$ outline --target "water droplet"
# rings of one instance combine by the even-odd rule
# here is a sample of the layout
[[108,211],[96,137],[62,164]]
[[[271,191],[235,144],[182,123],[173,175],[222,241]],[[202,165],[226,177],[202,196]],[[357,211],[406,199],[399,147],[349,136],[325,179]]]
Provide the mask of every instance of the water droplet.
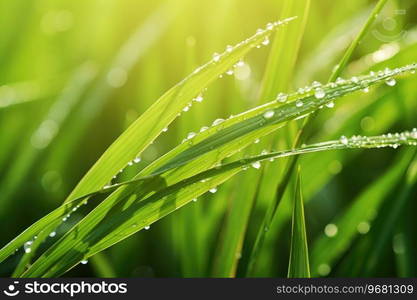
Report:
[[245,65],[244,61],[243,60],[239,60],[236,64],[237,67],[241,67]]
[[200,132],[202,132],[206,131],[209,127],[205,126],[203,126],[200,130]]
[[303,106],[303,102],[301,100],[297,100],[295,103],[296,107],[302,107]]
[[322,89],[316,89],[315,91],[315,95],[314,93],[316,99],[320,99],[324,98],[326,94],[324,90]]
[[351,78],[351,81],[354,83],[358,83],[359,82],[359,78],[355,76]]
[[149,224],[148,226],[145,226],[144,228],[145,230],[149,230],[150,228]]
[[214,62],[218,62],[220,59],[220,55],[218,53],[214,53],[213,56],[213,60]]
[[277,96],[276,100],[279,102],[282,102],[283,103],[287,101],[288,97],[287,95],[283,93],[279,93]]
[[231,69],[229,70],[227,70],[226,73],[228,75],[233,75],[234,73],[235,72]]
[[199,199],[195,198],[191,200],[194,202],[198,202],[196,201]]
[[189,106],[185,106],[183,109],[184,112],[190,111],[189,110],[190,107]]
[[226,46],[226,51],[229,52],[231,52],[233,50],[233,46],[229,45]]
[[363,90],[364,93],[368,93],[370,89],[368,88],[370,87],[365,87]]
[[326,107],[331,108],[333,108],[335,105],[333,101],[326,103]]
[[168,128],[166,127],[162,129],[162,132],[167,132],[168,130]]
[[259,161],[255,161],[257,162],[254,162],[251,164],[253,168],[258,169],[261,167],[261,163]]
[[222,123],[223,121],[224,123],[224,119],[218,118],[220,119],[216,119],[212,124],[212,126],[216,126]]
[[25,253],[30,253],[31,251],[31,247],[30,247],[33,243],[33,241],[28,241],[24,243],[24,249]]
[[133,161],[134,163],[138,163],[142,160],[141,159],[140,157],[136,157]]
[[196,98],[194,98],[195,101],[201,103],[204,99],[202,95],[203,94],[199,94]]
[[81,261],[80,262],[80,263],[85,265],[86,264],[88,263],[88,260],[83,260]]
[[396,84],[396,80],[393,78],[387,78],[385,81],[385,83],[389,86],[395,86]]
[[192,132],[190,132],[189,134],[188,132],[187,139],[191,139],[195,137],[196,135],[196,133]]
[[265,37],[265,38],[262,42],[263,45],[265,46],[269,44],[270,42],[269,38],[267,37]]
[[214,188],[209,189],[209,192],[214,194],[215,193],[217,192],[217,187],[212,187]]
[[273,110],[269,110],[267,111],[263,114],[264,118],[268,119],[273,117],[274,116],[274,112]]
[[340,142],[345,145],[349,144],[348,143],[348,140],[346,136],[341,136],[340,138]]
[[51,236],[51,238],[56,236],[56,232],[54,231],[50,233],[49,236],[50,238]]
[[256,144],[260,142],[260,139],[255,139],[254,144]]

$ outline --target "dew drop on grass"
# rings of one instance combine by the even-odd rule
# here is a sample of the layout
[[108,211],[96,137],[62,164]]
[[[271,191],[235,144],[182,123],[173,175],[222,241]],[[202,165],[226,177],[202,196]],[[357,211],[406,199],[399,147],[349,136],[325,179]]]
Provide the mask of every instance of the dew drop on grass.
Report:
[[263,114],[264,118],[268,119],[273,117],[274,116],[274,112],[273,110],[269,110],[267,111]]
[[194,98],[195,101],[201,103],[204,99],[202,95],[203,94],[199,94],[196,98]]
[[295,103],[296,107],[302,107],[303,106],[303,102],[301,100],[297,100]]
[[341,136],[340,138],[340,142],[345,145],[349,144],[348,143],[348,140],[346,136]]
[[214,62],[218,62],[220,59],[220,55],[218,53],[214,53],[213,56],[213,60]]
[[335,105],[333,101],[326,103],[326,107],[330,108],[334,108]]
[[24,243],[24,249],[25,253],[30,253],[31,251],[31,247],[30,247],[33,243],[33,241],[28,241]]
[[262,45],[266,46],[267,45],[271,42],[270,41],[268,37],[264,37],[266,38],[262,41]]
[[196,133],[192,132],[190,132],[189,134],[188,132],[187,139],[191,139],[195,137],[196,135]]
[[86,264],[88,263],[88,260],[82,260],[80,263],[85,265]]
[[198,202],[196,201],[199,199],[195,198],[191,200],[194,202]]
[[216,126],[222,123],[223,121],[224,123],[224,119],[218,118],[220,119],[216,119],[212,124],[212,126]]
[[141,159],[140,157],[136,157],[133,161],[134,163],[138,163],[142,160]]
[[209,189],[209,192],[213,194],[217,192],[217,187],[212,187],[214,188]]
[[233,50],[233,46],[229,45],[226,46],[226,51],[229,52],[231,52]]
[[315,94],[314,95],[316,99],[320,99],[324,98],[326,94],[324,90],[320,88],[319,88],[315,90]]
[[364,93],[368,93],[370,89],[368,88],[370,87],[365,87],[363,90]]
[[162,132],[167,132],[168,130],[168,128],[166,127],[162,129]]
[[355,76],[351,78],[351,81],[354,83],[358,83],[359,82],[359,78]]
[[287,95],[283,93],[279,93],[277,96],[276,100],[279,102],[283,103],[287,101],[288,96]]
[[189,107],[190,108],[188,105],[184,107],[183,110],[185,112],[189,111]]
[[393,78],[387,78],[385,81],[385,83],[389,86],[395,86],[396,84],[396,80]]
[[149,230],[150,228],[149,224],[148,226],[145,226],[144,228],[145,230]]
[[236,64],[236,67],[241,67],[245,65],[244,61],[243,60],[239,60]]
[[260,139],[256,139],[254,142],[254,144],[256,144],[260,142]]
[[205,126],[203,126],[200,130],[200,132],[202,132],[206,131],[209,127]]
[[255,161],[257,162],[254,162],[251,164],[253,168],[258,169],[261,167],[261,163],[259,161]]
[[56,232],[54,231],[50,233],[49,236],[50,238],[51,236],[51,238],[56,236]]
[[235,72],[231,69],[225,72],[227,73],[225,74],[229,75],[233,75],[234,73]]

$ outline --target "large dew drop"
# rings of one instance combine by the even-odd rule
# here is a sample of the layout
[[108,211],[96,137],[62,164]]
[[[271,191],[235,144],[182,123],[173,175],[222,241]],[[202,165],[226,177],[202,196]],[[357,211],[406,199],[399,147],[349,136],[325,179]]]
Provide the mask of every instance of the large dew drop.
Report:
[[324,90],[320,88],[319,88],[315,90],[315,94],[314,94],[316,99],[321,99],[325,97],[325,95],[326,95]]
[[261,163],[258,161],[255,162],[251,164],[253,168],[258,169],[261,167]]
[[393,78],[387,78],[385,81],[385,83],[389,86],[395,86],[396,84],[396,80]]
[[269,119],[273,117],[274,115],[274,111],[272,110],[268,110],[270,111],[267,111],[263,114],[264,118]]

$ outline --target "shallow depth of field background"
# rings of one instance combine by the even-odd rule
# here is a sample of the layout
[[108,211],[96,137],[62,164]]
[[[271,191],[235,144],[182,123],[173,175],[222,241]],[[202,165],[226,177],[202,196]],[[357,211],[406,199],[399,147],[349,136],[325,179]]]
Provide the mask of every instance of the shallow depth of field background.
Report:
[[[151,1],[135,0],[108,1],[104,0],[0,0],[0,229],[1,247],[35,221],[59,205],[85,173],[116,138],[164,92],[228,45],[234,45],[281,15],[280,0],[200,0]],[[250,169],[222,185],[215,194],[208,194],[104,252],[100,258],[72,269],[66,276],[98,276],[102,275],[152,277],[215,276],[217,259],[222,247],[223,226],[233,202],[253,197],[261,170]],[[376,182],[384,189],[392,178],[380,183],[379,179],[414,149],[382,149],[329,152],[307,155],[301,159],[309,250],[313,253],[316,240],[343,235],[343,229],[327,225],[346,212],[354,201]],[[317,261],[319,254],[311,254],[312,276],[417,276],[416,253],[417,245],[416,188],[397,215],[393,232],[380,247],[376,247],[381,231],[367,241],[374,229],[373,225],[382,223],[379,212],[384,211],[383,218],[389,218],[401,189],[401,179],[380,199],[378,193],[371,194],[363,209],[380,200],[381,204],[370,219],[357,224],[357,231],[346,249],[331,266]],[[371,135],[416,128],[417,79],[408,78],[391,89],[385,86],[373,87],[370,93],[356,93],[339,101],[335,108],[321,112],[311,141],[322,141],[355,134]],[[232,75],[225,75],[209,87],[202,102],[181,115],[144,154],[140,163],[126,169],[122,176],[126,179],[180,142],[191,131],[259,104],[258,91],[270,47],[262,47],[251,52],[245,59],[245,65]],[[288,91],[293,91],[315,80],[324,82],[350,42],[365,21],[376,1],[353,0],[346,1],[316,0],[312,4],[299,56]],[[389,1],[375,26],[359,46],[344,75],[349,76],[417,61],[417,4],[414,0]],[[290,226],[289,211],[292,188],[290,188],[278,211],[263,248],[255,276],[286,276],[289,252]],[[252,210],[236,274],[242,276],[262,217],[280,176],[266,172],[267,182],[261,186],[256,203]],[[295,128],[296,122],[279,130],[280,149],[286,148],[285,131]],[[0,275],[10,274],[17,261],[12,259],[0,266]],[[66,112],[58,122],[47,120],[52,108]],[[372,259],[377,261],[365,270],[365,265]]]

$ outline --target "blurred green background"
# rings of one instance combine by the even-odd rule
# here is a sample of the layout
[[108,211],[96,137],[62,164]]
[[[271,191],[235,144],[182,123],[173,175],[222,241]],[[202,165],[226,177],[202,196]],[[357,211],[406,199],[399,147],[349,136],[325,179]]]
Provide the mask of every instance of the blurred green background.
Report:
[[[59,205],[85,173],[116,138],[164,92],[228,45],[233,45],[251,35],[260,27],[282,17],[282,0],[199,0],[152,1],[134,0],[0,0],[0,227],[0,239],[2,246],[35,221]],[[415,211],[417,194],[415,185],[406,185],[407,168],[416,164],[413,149],[371,151],[358,150],[309,154],[301,159],[311,266],[313,276],[417,276],[416,250],[417,244]],[[273,197],[279,177],[279,168],[270,164],[263,172],[253,169],[235,177],[219,188],[218,192],[203,197],[92,259],[89,264],[76,267],[67,276],[171,277],[244,276],[249,254],[267,206]],[[313,0],[311,6],[297,61],[283,92],[293,91],[315,80],[324,82],[367,17],[376,1],[345,1]],[[382,86],[371,91],[346,97],[335,109],[321,112],[310,141],[321,141],[356,134],[373,135],[416,128],[417,82],[415,76],[401,81],[392,89]],[[213,122],[215,118],[225,118],[272,99],[257,99],[270,47],[264,47],[252,52],[245,60],[245,65],[231,76],[226,75],[211,86],[204,95],[204,102],[185,113],[145,152],[140,163],[128,168],[119,179],[126,179],[182,141],[187,134]],[[359,46],[345,72],[345,76],[397,66],[417,61],[417,2],[412,0],[388,2],[374,27]],[[293,191],[289,189],[275,217],[253,276],[286,276],[290,233],[290,201]],[[248,218],[246,235],[238,243],[235,272],[224,274],[218,263],[228,246],[224,237],[235,202],[254,200],[249,213],[242,211],[242,218]],[[284,149],[290,145],[289,134],[298,124],[294,122],[275,135],[277,148]],[[0,275],[7,276],[17,264],[17,256],[0,265]],[[291,53],[294,45],[280,45]],[[333,251],[331,262],[327,260],[328,251]],[[331,225],[340,221],[342,226]]]

